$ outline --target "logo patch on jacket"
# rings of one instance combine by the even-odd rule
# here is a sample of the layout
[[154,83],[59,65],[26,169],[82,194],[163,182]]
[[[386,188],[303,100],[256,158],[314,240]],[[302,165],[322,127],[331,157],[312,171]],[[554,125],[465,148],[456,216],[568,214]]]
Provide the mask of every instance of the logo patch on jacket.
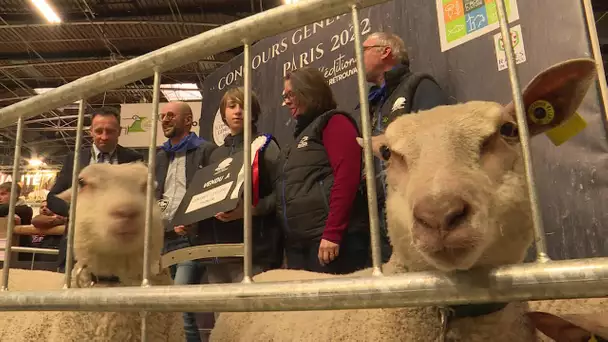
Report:
[[307,147],[308,145],[308,141],[309,137],[308,136],[304,136],[299,142],[297,146],[298,149],[301,148]]
[[399,97],[393,104],[391,111],[394,111],[404,109],[407,101],[405,97]]
[[160,199],[162,200],[158,200],[157,203],[159,206],[161,210],[161,212],[164,212],[168,206],[169,202],[169,201],[165,199]]

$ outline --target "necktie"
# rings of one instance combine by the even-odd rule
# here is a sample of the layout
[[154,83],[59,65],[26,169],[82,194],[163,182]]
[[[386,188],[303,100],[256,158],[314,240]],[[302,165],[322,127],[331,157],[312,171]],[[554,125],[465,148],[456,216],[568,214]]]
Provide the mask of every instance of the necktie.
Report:
[[100,152],[98,156],[97,163],[104,163],[106,160],[107,153]]

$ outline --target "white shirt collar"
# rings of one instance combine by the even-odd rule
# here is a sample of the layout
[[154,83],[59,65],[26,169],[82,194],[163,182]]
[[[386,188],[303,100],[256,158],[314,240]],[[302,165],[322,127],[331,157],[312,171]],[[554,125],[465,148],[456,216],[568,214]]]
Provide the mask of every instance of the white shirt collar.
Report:
[[[95,144],[93,144],[94,157],[96,160],[99,156],[99,155],[101,152]],[[110,151],[109,155],[112,156],[115,154],[116,148],[111,152]]]

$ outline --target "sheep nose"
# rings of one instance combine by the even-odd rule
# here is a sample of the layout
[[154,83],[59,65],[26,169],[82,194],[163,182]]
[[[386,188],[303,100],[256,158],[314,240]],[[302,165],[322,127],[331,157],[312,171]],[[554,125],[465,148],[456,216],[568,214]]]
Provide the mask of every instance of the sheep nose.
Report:
[[121,208],[117,208],[112,211],[112,215],[117,218],[126,220],[135,218],[139,213],[138,209],[133,208],[123,207]]
[[466,220],[470,212],[470,205],[461,197],[457,195],[450,195],[447,194],[439,196],[428,196],[419,201],[414,207],[414,218],[418,224],[426,228],[448,231],[457,228],[460,224]]

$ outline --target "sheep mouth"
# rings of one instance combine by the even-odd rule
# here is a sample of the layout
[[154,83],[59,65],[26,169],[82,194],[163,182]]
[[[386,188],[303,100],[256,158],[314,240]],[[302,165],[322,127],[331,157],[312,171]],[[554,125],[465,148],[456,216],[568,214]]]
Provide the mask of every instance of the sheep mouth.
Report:
[[472,249],[463,247],[453,248],[445,247],[439,250],[428,254],[433,259],[443,262],[450,263],[454,263],[460,260],[464,259],[468,257],[472,251]]
[[136,230],[128,229],[117,229],[112,232],[115,237],[120,240],[125,241],[131,241],[138,237],[140,233]]
[[442,236],[438,234],[434,236],[426,236],[418,240],[416,244],[420,253],[424,256],[427,261],[442,269],[467,269],[475,258],[479,251],[480,245],[479,246],[480,239],[476,236],[469,234],[457,234],[455,232],[446,236]]

